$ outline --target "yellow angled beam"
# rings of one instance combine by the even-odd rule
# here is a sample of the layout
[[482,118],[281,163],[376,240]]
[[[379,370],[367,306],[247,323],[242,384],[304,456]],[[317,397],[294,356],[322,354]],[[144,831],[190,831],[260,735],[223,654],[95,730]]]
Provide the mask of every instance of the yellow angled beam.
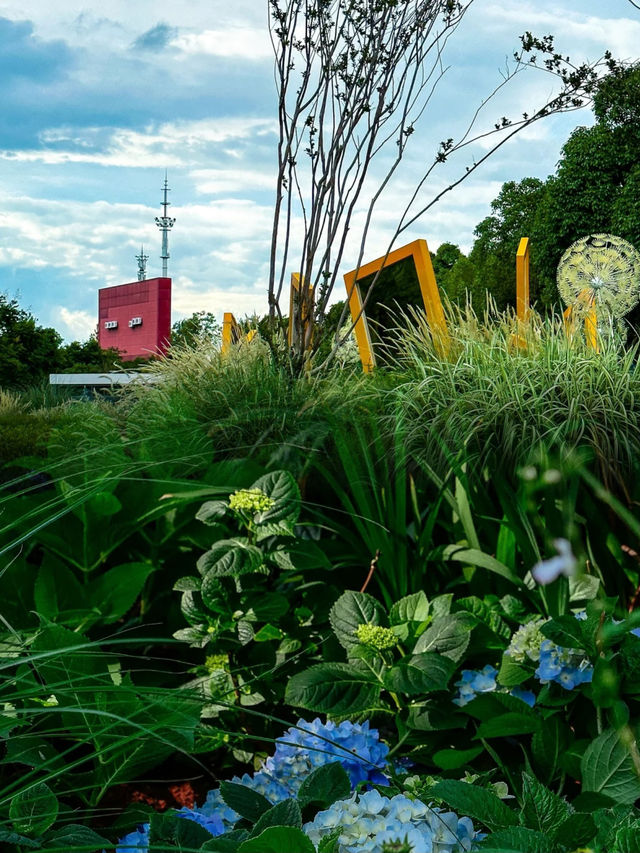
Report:
[[530,307],[530,269],[529,238],[525,237],[520,240],[516,256],[516,274],[517,296],[516,309],[517,317],[520,322],[525,322],[528,318]]

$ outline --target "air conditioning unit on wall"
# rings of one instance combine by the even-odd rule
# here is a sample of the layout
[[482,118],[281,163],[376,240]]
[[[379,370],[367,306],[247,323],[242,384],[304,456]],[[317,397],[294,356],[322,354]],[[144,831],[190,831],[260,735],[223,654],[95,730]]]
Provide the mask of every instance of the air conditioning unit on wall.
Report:
[[131,328],[142,325],[142,318],[140,317],[134,317],[129,320],[129,327]]
[[105,321],[104,328],[107,329],[114,329],[118,327],[118,321],[116,320]]

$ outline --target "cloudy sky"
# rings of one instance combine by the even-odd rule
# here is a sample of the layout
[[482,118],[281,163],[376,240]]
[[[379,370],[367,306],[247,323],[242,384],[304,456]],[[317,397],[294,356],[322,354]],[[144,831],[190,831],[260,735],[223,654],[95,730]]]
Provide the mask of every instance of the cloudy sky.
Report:
[[[69,339],[86,339],[96,325],[98,287],[134,280],[140,244],[150,256],[148,276],[160,274],[160,237],[153,219],[159,214],[164,170],[168,169],[175,224],[170,243],[174,320],[199,309],[240,314],[266,311],[265,293],[275,168],[276,125],[271,46],[268,38],[267,0],[126,0],[22,0],[21,4],[0,2],[0,290],[17,297],[46,325],[52,325]],[[640,13],[625,0],[477,0],[446,49],[447,74],[412,138],[408,161],[383,199],[367,245],[367,257],[381,255],[407,195],[433,156],[439,141],[460,133],[483,98],[494,88],[523,31],[554,34],[559,48],[574,59],[596,60],[608,48],[619,59],[636,60],[640,51]],[[424,236],[433,250],[445,240],[469,250],[475,225],[486,214],[503,181],[553,173],[563,143],[575,125],[591,123],[588,110],[544,120],[504,147],[457,190],[431,209],[403,237],[402,242]],[[521,74],[481,116],[479,128],[492,126],[497,117],[530,111],[553,92],[553,81],[544,73]],[[426,201],[487,147],[481,143],[435,174],[420,199]],[[353,267],[355,245],[347,248],[344,272]]]

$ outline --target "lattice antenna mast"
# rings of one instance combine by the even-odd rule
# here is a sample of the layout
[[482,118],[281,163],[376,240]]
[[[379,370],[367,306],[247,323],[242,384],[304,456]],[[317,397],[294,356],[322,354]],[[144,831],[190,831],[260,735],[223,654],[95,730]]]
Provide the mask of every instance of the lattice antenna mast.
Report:
[[167,173],[165,170],[165,178],[163,190],[163,199],[162,203],[163,211],[163,216],[155,218],[155,222],[162,233],[162,276],[167,278],[167,272],[168,260],[170,256],[168,248],[168,235],[176,220],[167,215],[167,209],[170,204],[167,195],[169,191],[168,184]]
[[135,256],[138,263],[138,281],[142,281],[146,280],[146,267],[149,256],[144,254],[144,248],[142,245],[140,254]]

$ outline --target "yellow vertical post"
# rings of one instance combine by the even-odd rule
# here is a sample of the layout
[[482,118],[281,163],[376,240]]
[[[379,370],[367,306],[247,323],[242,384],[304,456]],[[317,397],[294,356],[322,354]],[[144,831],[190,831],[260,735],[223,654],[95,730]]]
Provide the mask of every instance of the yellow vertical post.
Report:
[[222,339],[221,350],[222,354],[226,354],[230,349],[232,344],[236,342],[237,338],[237,323],[233,314],[229,312],[225,312],[223,316]]
[[516,311],[518,321],[524,323],[528,318],[530,307],[530,290],[529,286],[530,274],[529,267],[530,263],[529,250],[529,238],[525,237],[520,240],[516,256],[516,280],[517,290]]
[[290,347],[294,346],[296,332],[300,331],[305,352],[311,347],[313,335],[311,326],[313,320],[314,298],[314,286],[307,286],[300,273],[292,273],[291,277],[288,328],[288,343]]

